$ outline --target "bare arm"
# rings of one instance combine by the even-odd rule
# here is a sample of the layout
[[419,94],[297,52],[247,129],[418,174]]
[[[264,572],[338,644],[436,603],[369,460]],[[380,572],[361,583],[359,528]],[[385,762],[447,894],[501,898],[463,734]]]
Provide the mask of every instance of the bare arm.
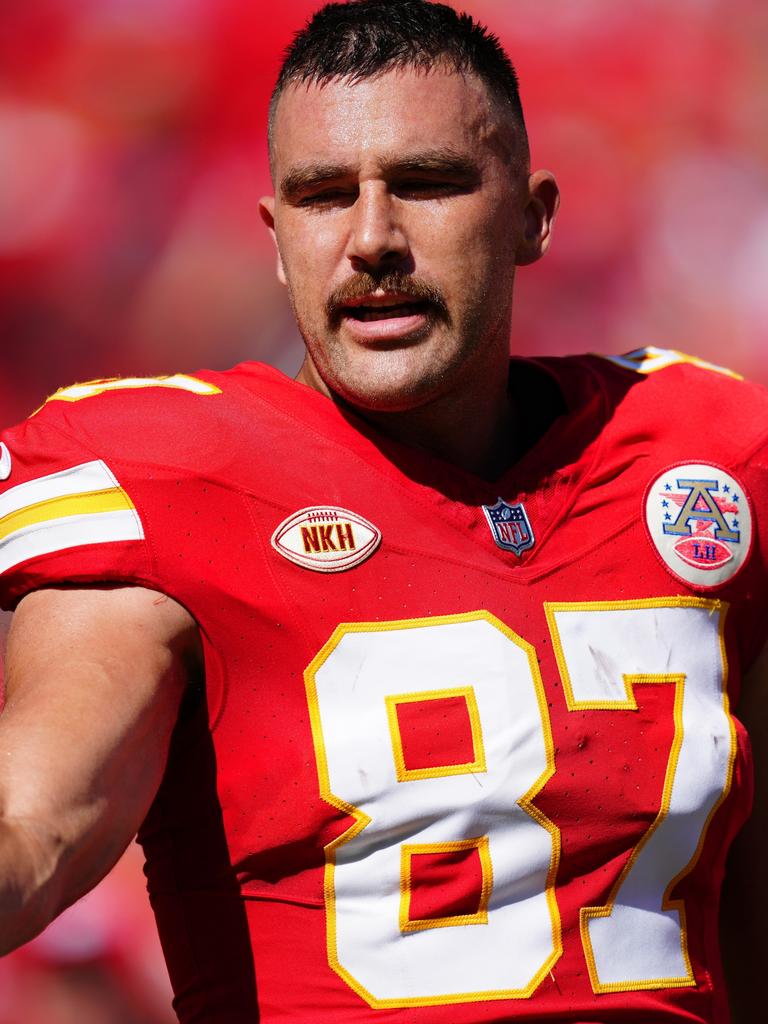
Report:
[[754,1024],[756,1009],[764,1003],[766,962],[768,958],[768,936],[765,925],[768,918],[768,644],[760,658],[745,680],[738,715],[749,731],[755,764],[755,800],[752,815],[735,841],[729,858],[721,905],[721,942],[734,1024]]
[[159,786],[190,662],[197,657],[198,636],[193,618],[179,604],[153,591],[135,587],[47,590],[31,594],[21,602],[10,629],[6,670],[6,705],[0,720],[0,955],[40,932],[57,914],[97,883],[111,868],[136,833]]

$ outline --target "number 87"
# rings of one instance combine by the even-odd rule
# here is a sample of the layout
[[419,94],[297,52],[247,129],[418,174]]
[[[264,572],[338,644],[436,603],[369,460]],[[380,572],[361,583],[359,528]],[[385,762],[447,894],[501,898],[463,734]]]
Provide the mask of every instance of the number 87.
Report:
[[[535,807],[534,798],[557,769],[546,700],[533,647],[493,616],[484,611],[440,618],[340,625],[305,673],[322,797],[356,820],[350,829],[326,848],[325,892],[330,966],[373,1007],[397,1007],[530,997],[562,954],[561,921],[554,887],[560,852],[560,830]],[[593,988],[597,993],[695,985],[687,948],[684,904],[668,897],[673,887],[694,866],[713,814],[729,790],[735,751],[735,734],[728,710],[723,632],[725,606],[695,597],[612,603],[548,604],[545,608],[569,710],[635,708],[635,687],[650,684],[673,686],[675,727],[658,814],[622,870],[605,906],[581,908],[581,938]],[[464,695],[474,749],[463,761],[415,771],[406,767],[397,716],[402,704],[429,699],[459,699]],[[409,865],[418,853],[460,858],[475,855],[478,890],[476,913],[424,919],[411,915]]]

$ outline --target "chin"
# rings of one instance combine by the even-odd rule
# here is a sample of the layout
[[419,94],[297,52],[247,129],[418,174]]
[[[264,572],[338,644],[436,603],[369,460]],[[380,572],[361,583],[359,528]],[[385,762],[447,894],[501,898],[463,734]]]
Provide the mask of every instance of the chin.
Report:
[[460,379],[473,359],[476,346],[467,344],[466,338],[443,326],[432,324],[428,330],[413,333],[387,348],[362,343],[347,332],[331,332],[311,329],[312,325],[300,322],[299,327],[306,344],[309,361],[325,389],[353,408],[372,413],[404,413],[425,407],[460,385]]
[[399,413],[411,411],[428,405],[444,392],[439,382],[430,374],[428,378],[400,380],[387,379],[379,381],[370,378],[357,382],[347,380],[332,388],[348,404],[363,411],[382,413]]

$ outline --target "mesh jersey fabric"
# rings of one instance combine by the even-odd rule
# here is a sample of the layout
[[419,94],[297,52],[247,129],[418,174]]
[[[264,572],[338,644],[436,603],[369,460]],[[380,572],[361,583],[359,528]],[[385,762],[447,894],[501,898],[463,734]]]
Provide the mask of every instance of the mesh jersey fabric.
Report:
[[[718,892],[728,845],[749,810],[752,785],[748,743],[738,717],[739,680],[765,643],[768,594],[768,402],[762,389],[678,359],[654,374],[592,356],[537,361],[563,392],[567,411],[505,475],[491,484],[382,436],[317,393],[256,364],[151,382],[104,382],[60,392],[27,422],[3,434],[13,469],[0,490],[0,597],[7,608],[38,586],[108,582],[136,583],[165,592],[188,608],[200,626],[205,652],[205,688],[188,694],[175,731],[164,782],[141,831],[149,884],[181,1021],[401,1022],[431,1024],[557,1020],[574,1024],[642,1021],[728,1021],[717,943]],[[648,486],[676,466],[707,466],[738,484],[753,514],[748,555],[738,572],[714,587],[685,581],[656,551],[646,523]],[[270,541],[280,524],[301,509],[350,510],[380,530],[381,545],[345,573],[318,572],[285,558]],[[482,508],[499,500],[525,508],[535,543],[518,555],[497,546]],[[717,751],[701,763],[695,751]]]

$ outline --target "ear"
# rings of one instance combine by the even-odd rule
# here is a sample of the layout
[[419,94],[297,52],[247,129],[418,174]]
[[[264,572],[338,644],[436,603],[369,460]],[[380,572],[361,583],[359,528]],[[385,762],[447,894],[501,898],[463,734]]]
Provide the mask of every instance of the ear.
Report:
[[275,246],[277,256],[276,273],[279,281],[285,286],[287,282],[276,236],[274,210],[275,212],[275,200],[273,196],[263,196],[259,202],[259,213],[271,236]]
[[530,175],[528,182],[528,200],[524,212],[524,233],[517,251],[516,263],[521,266],[530,264],[542,257],[549,247],[554,219],[559,208],[560,196],[558,185],[553,175],[545,170],[539,170]]

